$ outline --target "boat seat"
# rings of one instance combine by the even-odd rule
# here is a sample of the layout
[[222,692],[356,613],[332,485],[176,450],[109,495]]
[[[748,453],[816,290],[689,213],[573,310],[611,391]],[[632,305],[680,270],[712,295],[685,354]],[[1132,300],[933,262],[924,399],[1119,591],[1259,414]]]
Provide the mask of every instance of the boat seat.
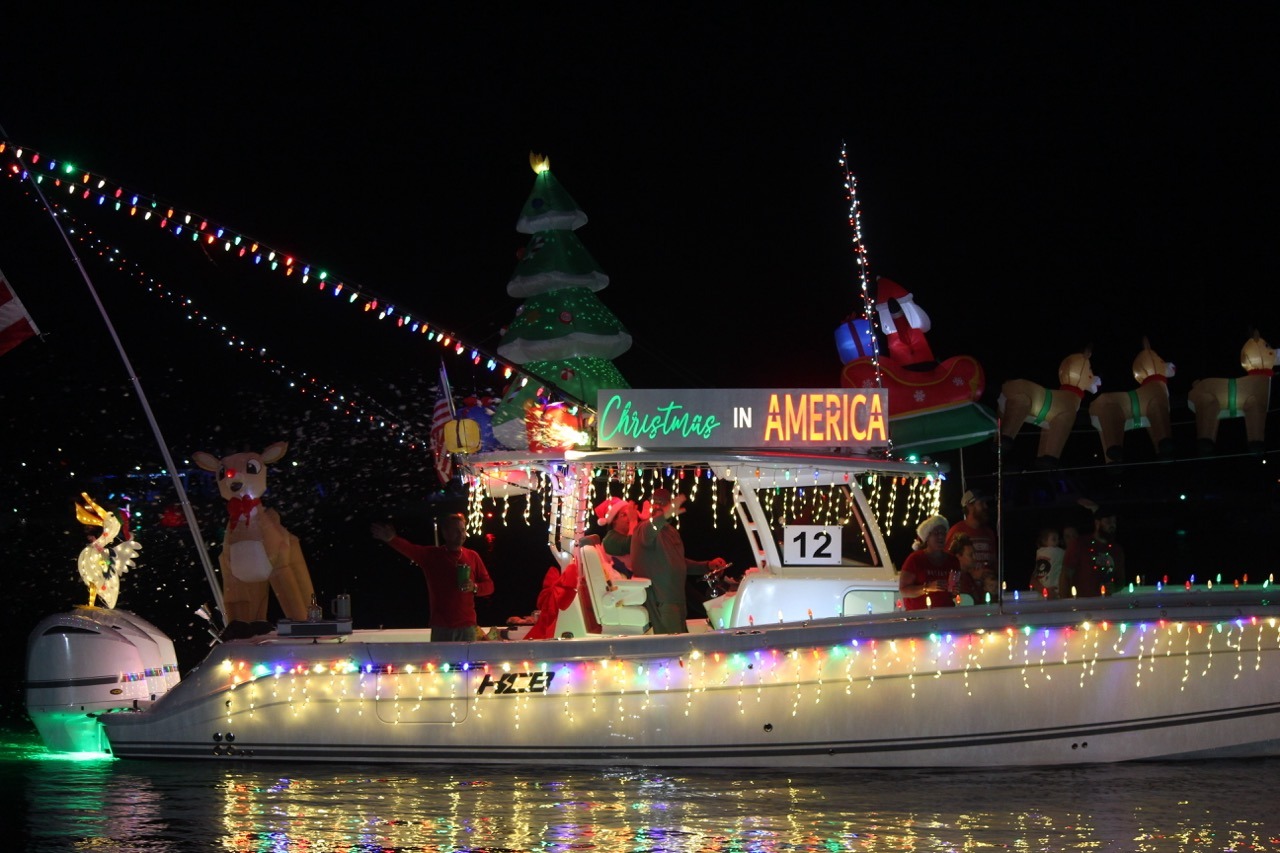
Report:
[[601,627],[601,634],[643,634],[649,629],[650,619],[645,602],[650,579],[608,580],[605,570],[605,561],[608,557],[601,548],[599,536],[593,534],[582,538],[576,544],[577,562],[589,595],[594,614]]
[[587,627],[582,598],[582,592],[580,584],[579,593],[569,605],[558,613],[554,633],[555,638],[570,638],[587,636],[589,632]]
[[[615,572],[621,578],[613,578],[625,580],[632,579],[627,575],[632,572],[630,556],[610,555],[604,552],[602,548],[606,562],[606,566],[612,565],[613,573],[606,572],[612,576]],[[625,568],[625,573],[621,570]]]

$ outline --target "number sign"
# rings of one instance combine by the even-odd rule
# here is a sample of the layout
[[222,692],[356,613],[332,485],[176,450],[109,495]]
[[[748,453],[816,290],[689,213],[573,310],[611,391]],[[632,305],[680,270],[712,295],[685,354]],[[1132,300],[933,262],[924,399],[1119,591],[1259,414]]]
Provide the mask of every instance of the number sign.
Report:
[[783,561],[785,565],[839,565],[841,561],[841,538],[842,528],[838,526],[792,525],[783,527]]

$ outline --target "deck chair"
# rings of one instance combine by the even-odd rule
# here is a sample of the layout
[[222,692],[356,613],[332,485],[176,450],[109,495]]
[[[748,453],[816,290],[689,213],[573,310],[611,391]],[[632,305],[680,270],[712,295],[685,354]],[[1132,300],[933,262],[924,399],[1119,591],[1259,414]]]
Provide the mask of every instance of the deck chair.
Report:
[[588,592],[596,620],[600,625],[602,634],[643,634],[649,629],[650,620],[645,601],[650,579],[608,580],[604,567],[607,556],[601,547],[599,537],[593,534],[579,539],[575,546],[578,565]]

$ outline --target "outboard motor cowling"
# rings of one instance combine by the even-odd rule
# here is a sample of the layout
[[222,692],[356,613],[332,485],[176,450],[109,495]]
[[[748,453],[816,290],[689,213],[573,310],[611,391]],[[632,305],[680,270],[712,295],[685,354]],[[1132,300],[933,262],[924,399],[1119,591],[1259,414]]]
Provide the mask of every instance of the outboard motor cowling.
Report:
[[26,695],[28,713],[49,750],[56,752],[111,752],[97,716],[110,711],[146,708],[178,682],[179,675],[174,648],[168,637],[140,617],[125,611],[81,606],[74,611],[47,616],[31,632],[28,643]]

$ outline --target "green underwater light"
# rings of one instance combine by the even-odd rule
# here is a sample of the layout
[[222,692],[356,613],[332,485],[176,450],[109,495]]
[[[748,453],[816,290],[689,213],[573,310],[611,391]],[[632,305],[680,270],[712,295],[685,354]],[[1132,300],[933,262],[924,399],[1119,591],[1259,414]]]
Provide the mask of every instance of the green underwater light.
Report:
[[56,710],[41,709],[31,712],[32,720],[49,756],[74,760],[91,760],[114,759],[105,731],[95,717],[88,716],[82,709],[72,710]]
[[118,761],[109,749],[102,749],[97,738],[79,748],[64,750],[54,750],[49,748],[37,732],[22,732],[0,729],[0,761],[26,762],[31,761],[93,762]]

